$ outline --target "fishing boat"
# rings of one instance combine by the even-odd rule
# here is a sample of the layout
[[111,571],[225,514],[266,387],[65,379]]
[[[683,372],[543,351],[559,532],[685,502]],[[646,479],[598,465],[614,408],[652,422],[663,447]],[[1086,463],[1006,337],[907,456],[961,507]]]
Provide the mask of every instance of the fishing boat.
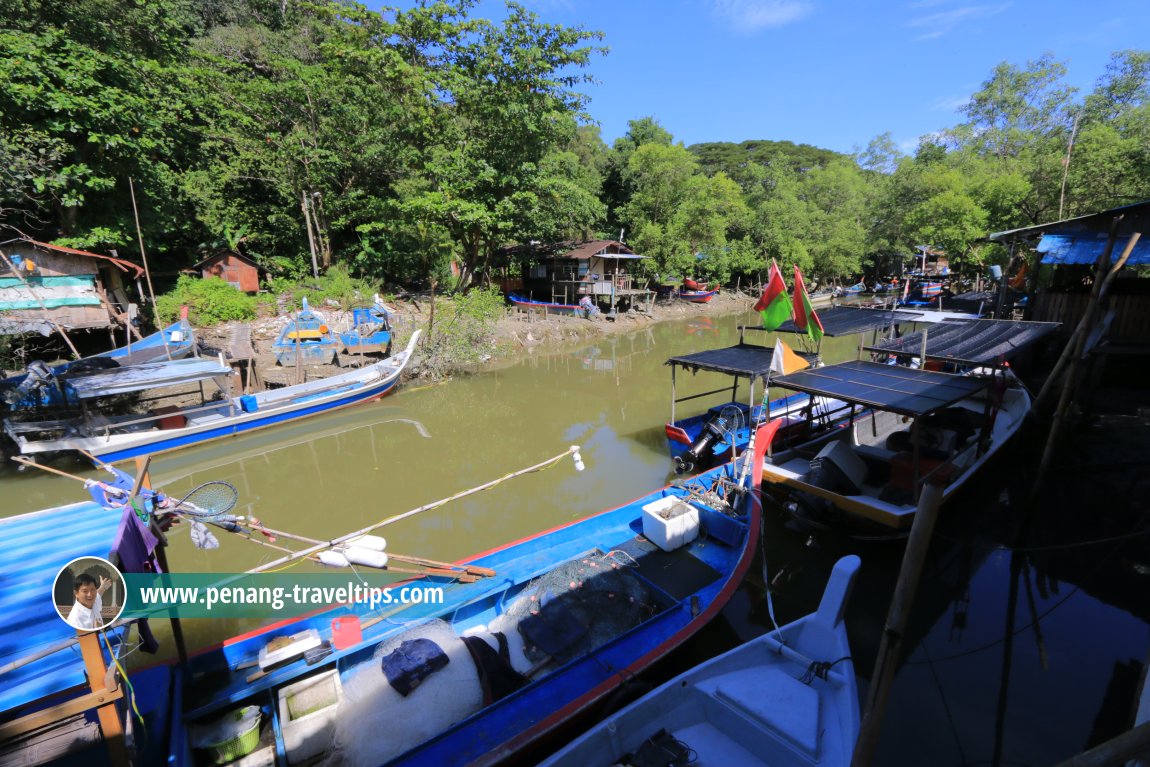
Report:
[[[251,706],[263,713],[264,730],[248,745],[269,763],[299,764],[321,753],[334,754],[349,764],[492,764],[506,759],[580,715],[691,636],[718,613],[734,593],[754,557],[761,523],[759,471],[766,439],[746,459],[717,467],[684,483],[667,486],[625,504],[476,555],[458,567],[494,575],[462,581],[429,574],[396,584],[390,588],[437,587],[440,598],[381,607],[363,602],[331,607],[230,639],[175,666],[157,666],[129,675],[148,729],[149,746],[177,766],[202,763],[192,744],[198,728]],[[40,691],[61,689],[62,677],[47,685],[36,669],[43,662],[54,676],[64,674],[68,653],[21,661],[20,681],[28,687],[4,693],[9,712],[28,706]],[[309,649],[325,643],[330,651],[312,657],[285,651],[300,637],[310,637]],[[106,535],[76,554],[81,541],[70,542],[69,555],[102,554]],[[88,525],[122,515],[106,513],[84,518]],[[27,615],[52,608],[29,601]],[[83,673],[72,653],[72,679]],[[345,639],[349,620],[355,625],[354,639]]]
[[130,365],[143,364],[165,359],[181,359],[188,356],[195,348],[195,336],[185,308],[176,322],[133,343],[82,359],[51,366],[38,362],[29,363],[27,372],[3,379],[0,383],[0,407],[25,410],[56,407],[65,404],[59,384],[70,376]]
[[544,309],[548,314],[571,315],[579,315],[583,310],[578,304],[565,304],[553,302],[544,302],[526,298],[515,293],[510,293],[507,298],[512,304],[518,307],[533,309]]
[[944,287],[942,282],[930,281],[919,281],[912,286],[906,298],[899,303],[909,306],[925,306],[938,303],[943,294]]
[[944,502],[968,482],[1019,429],[1032,401],[1029,392],[1005,365],[1007,359],[1051,332],[1059,323],[975,320],[942,322],[912,334],[866,346],[879,361],[855,360],[771,379],[774,386],[815,396],[835,397],[851,406],[847,427],[821,435],[777,460],[768,457],[763,468],[765,485],[786,512],[817,525],[848,525],[863,534],[878,529],[905,534],[911,525],[924,482],[941,483]]
[[[761,328],[740,326],[740,339],[738,345],[671,357],[664,363],[671,367],[671,419],[663,426],[676,473],[683,474],[710,467],[741,453],[748,445],[752,431],[772,418],[779,423],[771,444],[775,449],[806,436],[808,428],[827,428],[834,422],[836,413],[846,414],[841,403],[825,398],[813,398],[804,393],[798,393],[771,401],[766,406],[756,403],[756,386],[760,380],[766,384],[774,353],[772,348],[745,342],[745,331],[761,331]],[[677,373],[680,368],[693,374],[704,371],[729,377],[731,383],[718,389],[677,397]],[[676,405],[702,397],[728,393],[729,399],[698,414],[676,420]],[[744,378],[749,384],[746,402],[739,401],[739,385]],[[817,365],[818,355],[800,355]],[[813,418],[808,420],[804,411],[814,409]],[[767,394],[764,387],[759,400]]]
[[[394,389],[412,354],[420,333],[417,329],[402,354],[345,373],[252,394],[232,395],[232,369],[221,361],[208,359],[184,359],[103,371],[67,380],[64,390],[73,414],[45,421],[13,417],[4,420],[4,432],[15,442],[19,452],[26,455],[83,450],[109,463],[140,455],[164,452],[291,421],[386,396]],[[108,415],[102,404],[114,396],[164,390],[180,385],[202,384],[211,381],[223,397],[193,405],[156,407],[144,414]]]
[[605,720],[542,762],[540,767],[580,767],[597,764],[683,764],[788,767],[848,767],[860,726],[858,691],[844,619],[845,609],[861,560],[852,554],[837,561],[816,612],[720,655],[675,678]]
[[390,354],[392,338],[392,332],[390,326],[390,314],[376,295],[376,302],[370,307],[353,309],[349,329],[337,333],[340,354],[368,354],[377,353]]
[[694,303],[709,303],[720,291],[720,287],[709,290],[696,290],[680,289],[677,296],[682,300]]
[[858,283],[842,289],[842,293],[851,293],[858,294],[867,291],[868,287],[863,280]]
[[302,302],[302,310],[286,322],[272,347],[278,363],[284,366],[300,364],[315,365],[332,363],[335,359],[338,343],[323,317],[311,309],[305,296]]

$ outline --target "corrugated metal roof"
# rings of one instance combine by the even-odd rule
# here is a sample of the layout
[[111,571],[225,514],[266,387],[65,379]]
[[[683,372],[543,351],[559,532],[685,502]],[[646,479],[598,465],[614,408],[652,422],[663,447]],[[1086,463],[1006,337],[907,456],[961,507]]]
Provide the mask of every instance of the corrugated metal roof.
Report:
[[[1074,264],[1083,265],[1094,265],[1104,252],[1108,239],[1107,232],[1090,233],[1084,232],[1079,234],[1045,234],[1037,246],[1037,251],[1043,254],[1042,263],[1062,265]],[[1150,263],[1150,239],[1141,239],[1135,246],[1126,264],[1128,266],[1144,265]],[[1111,255],[1111,263],[1115,262],[1124,251],[1130,239],[1128,236],[1117,236]]]
[[[945,322],[933,325],[927,331],[927,357],[965,364],[994,364],[1010,358],[1022,350],[1055,330],[1062,323],[1052,322],[1029,322],[985,319],[979,320]],[[921,353],[923,332],[918,332],[897,339],[887,340],[866,349],[874,351],[916,356]]]
[[[914,312],[842,306],[838,306],[825,310],[818,310],[817,314],[823,325],[824,335],[832,337],[848,335],[888,327],[893,323],[915,322],[921,319],[922,315]],[[778,332],[806,334],[807,330],[799,330],[791,319],[778,328]]]
[[[610,240],[598,240],[580,244],[565,253],[559,257],[573,259],[589,259],[610,247],[615,247],[620,255],[633,256],[633,251],[621,242]],[[607,257],[611,257],[617,254],[603,254]]]
[[144,271],[142,267],[125,260],[81,250],[37,241],[27,238],[16,238],[0,244],[0,247],[14,243],[26,243],[38,247],[59,252],[91,258],[99,259],[111,262],[124,272],[135,271],[135,277],[143,276]]
[[908,416],[917,417],[940,410],[968,397],[989,385],[989,378],[962,376],[856,360],[830,366],[806,370],[772,380],[773,384],[785,388],[838,399]]
[[[32,653],[76,636],[76,631],[64,622],[56,612],[53,600],[53,585],[58,572],[72,560],[86,556],[108,557],[122,512],[104,508],[92,502],[69,505],[0,520],[0,571],[0,581],[0,667]],[[78,646],[74,645],[0,676],[0,712],[20,705],[84,683],[84,669]]]

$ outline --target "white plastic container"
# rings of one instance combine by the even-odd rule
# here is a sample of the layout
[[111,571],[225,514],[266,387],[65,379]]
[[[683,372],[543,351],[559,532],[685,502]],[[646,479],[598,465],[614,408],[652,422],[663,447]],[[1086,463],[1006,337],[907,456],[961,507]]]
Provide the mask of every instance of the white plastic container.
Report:
[[321,645],[322,640],[317,630],[313,629],[308,629],[290,636],[291,642],[274,650],[269,651],[266,644],[259,652],[258,663],[261,670],[265,670],[270,667],[279,663],[301,655],[307,651]]
[[678,497],[668,496],[643,506],[643,535],[665,551],[672,551],[689,543],[697,538],[699,531],[699,516],[698,509]]
[[330,670],[285,686],[278,691],[278,712],[281,732],[288,764],[293,765],[302,763],[326,751],[331,745],[338,707],[342,697],[342,689],[338,670]]

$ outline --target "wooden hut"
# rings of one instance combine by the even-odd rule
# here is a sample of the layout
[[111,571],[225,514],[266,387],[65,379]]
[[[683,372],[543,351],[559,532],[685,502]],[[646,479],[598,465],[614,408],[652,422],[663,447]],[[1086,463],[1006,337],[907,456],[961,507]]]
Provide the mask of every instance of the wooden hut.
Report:
[[261,274],[266,274],[267,270],[249,258],[233,250],[223,250],[193,266],[193,270],[200,271],[203,278],[218,277],[224,280],[237,289],[247,293],[258,293]]
[[568,304],[577,303],[583,295],[589,295],[614,310],[623,302],[631,303],[638,299],[648,300],[651,294],[646,287],[646,281],[633,275],[634,264],[645,257],[635,253],[622,242],[611,240],[596,240],[582,243],[565,243],[547,248],[529,271],[525,286],[533,299]]
[[126,286],[143,274],[143,269],[133,263],[112,257],[27,239],[14,239],[0,244],[0,334],[12,335],[36,332],[47,334],[56,329],[70,330],[75,329],[109,328],[127,322],[129,303]]

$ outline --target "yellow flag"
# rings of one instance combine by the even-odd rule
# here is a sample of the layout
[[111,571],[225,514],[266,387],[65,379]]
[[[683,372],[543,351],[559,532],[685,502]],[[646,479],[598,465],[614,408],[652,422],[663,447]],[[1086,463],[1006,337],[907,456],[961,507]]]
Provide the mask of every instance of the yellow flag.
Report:
[[786,375],[809,367],[809,363],[797,354],[779,338],[777,338],[770,366],[771,373]]

